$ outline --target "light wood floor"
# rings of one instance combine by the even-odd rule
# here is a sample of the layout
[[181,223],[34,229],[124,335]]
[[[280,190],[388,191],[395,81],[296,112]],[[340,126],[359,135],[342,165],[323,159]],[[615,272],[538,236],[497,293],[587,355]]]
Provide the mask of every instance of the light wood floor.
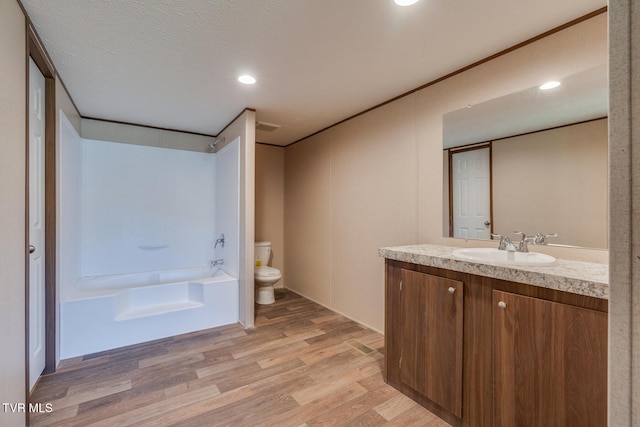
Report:
[[276,303],[269,306],[256,306],[256,329],[244,330],[238,325],[231,325],[113,350],[65,361],[57,372],[42,378],[33,393],[31,401],[52,404],[53,412],[33,414],[30,421],[33,426],[169,426],[353,426],[448,426],[445,422],[383,382],[383,336],[289,291],[278,290]]

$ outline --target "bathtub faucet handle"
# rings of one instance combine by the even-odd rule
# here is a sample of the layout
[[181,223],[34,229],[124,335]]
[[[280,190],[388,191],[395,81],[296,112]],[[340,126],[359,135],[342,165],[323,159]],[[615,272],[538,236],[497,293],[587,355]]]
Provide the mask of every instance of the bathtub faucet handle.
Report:
[[225,238],[223,232],[218,239],[217,238],[214,245],[214,249],[219,245],[217,244],[221,244],[222,245],[220,246],[224,248]]

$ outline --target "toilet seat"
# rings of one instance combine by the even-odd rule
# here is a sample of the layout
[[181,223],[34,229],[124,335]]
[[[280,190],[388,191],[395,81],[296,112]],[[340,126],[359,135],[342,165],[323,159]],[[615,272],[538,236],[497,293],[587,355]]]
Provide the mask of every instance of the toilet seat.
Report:
[[259,277],[272,278],[280,275],[280,271],[276,268],[271,267],[267,266],[258,266],[260,267],[255,267],[254,273],[255,277]]

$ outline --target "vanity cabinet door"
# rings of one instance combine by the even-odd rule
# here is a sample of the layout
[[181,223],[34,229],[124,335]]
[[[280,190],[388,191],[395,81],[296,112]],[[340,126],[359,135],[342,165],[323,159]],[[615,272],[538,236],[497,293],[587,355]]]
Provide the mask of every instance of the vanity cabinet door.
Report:
[[401,304],[401,342],[400,378],[403,383],[457,417],[461,418],[462,398],[462,373],[463,311],[463,282],[403,269],[402,273]]
[[510,293],[493,290],[494,377],[495,381],[494,410],[494,426],[519,426],[607,426],[607,313]]

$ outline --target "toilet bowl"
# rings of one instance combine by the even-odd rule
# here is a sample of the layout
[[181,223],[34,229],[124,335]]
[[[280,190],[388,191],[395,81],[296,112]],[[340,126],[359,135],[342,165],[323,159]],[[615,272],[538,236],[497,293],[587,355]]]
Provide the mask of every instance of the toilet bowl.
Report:
[[273,286],[277,281],[281,279],[281,272],[276,268],[268,266],[271,256],[271,242],[255,242],[255,260],[254,279],[256,287],[256,291],[255,302],[262,305],[267,305],[275,302],[274,290]]

